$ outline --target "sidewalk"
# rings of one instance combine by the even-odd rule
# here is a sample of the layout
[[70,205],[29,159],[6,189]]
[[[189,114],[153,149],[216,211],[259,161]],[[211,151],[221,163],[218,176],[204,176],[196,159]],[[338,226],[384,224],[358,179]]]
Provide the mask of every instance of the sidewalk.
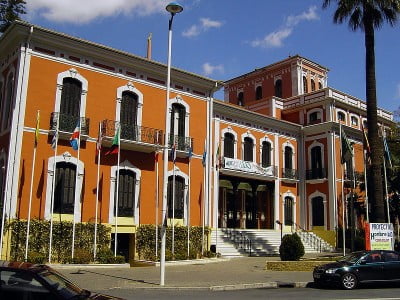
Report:
[[199,260],[176,262],[167,262],[165,270],[165,285],[160,287],[160,266],[146,266],[126,268],[109,268],[77,266],[55,268],[83,288],[91,290],[106,290],[122,288],[125,289],[166,289],[170,288],[177,289],[192,289],[225,290],[257,288],[300,287],[305,287],[308,283],[313,281],[312,272],[272,271],[265,270],[265,264],[266,260],[279,260],[279,257],[242,257],[244,258]]

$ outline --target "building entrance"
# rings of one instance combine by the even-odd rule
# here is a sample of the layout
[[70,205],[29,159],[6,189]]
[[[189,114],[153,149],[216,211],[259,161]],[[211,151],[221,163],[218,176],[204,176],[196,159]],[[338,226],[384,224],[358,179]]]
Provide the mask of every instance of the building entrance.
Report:
[[274,229],[274,197],[273,193],[274,189],[274,183],[257,181],[245,180],[241,178],[226,177],[220,176],[219,187],[219,197],[218,224],[219,228],[255,229]]

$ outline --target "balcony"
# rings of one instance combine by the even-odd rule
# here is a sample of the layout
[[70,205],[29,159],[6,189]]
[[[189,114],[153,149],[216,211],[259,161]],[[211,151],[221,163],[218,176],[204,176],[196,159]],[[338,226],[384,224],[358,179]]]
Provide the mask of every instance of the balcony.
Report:
[[363,182],[365,181],[365,177],[363,172],[354,172],[354,176],[353,175],[353,172],[349,172],[347,171],[345,172],[344,173],[344,180],[347,181],[353,181],[353,178],[355,177],[356,182]]
[[[62,137],[63,133],[72,133],[76,127],[78,123],[78,122],[80,118],[80,129],[81,135],[88,135],[89,133],[90,118],[83,117],[79,118],[78,116],[74,116],[57,112],[53,112],[52,114],[51,112],[50,123],[50,130],[54,131],[58,129],[59,133],[60,133],[60,137]],[[57,120],[59,124],[57,125]]]
[[282,178],[285,179],[294,180],[298,180],[298,171],[296,169],[282,168]]
[[[128,124],[121,123],[120,126],[121,130],[120,135],[120,141],[121,149],[124,149],[149,153],[154,151],[163,146],[163,134],[164,136],[163,130],[147,127]],[[102,120],[102,128],[103,144],[110,147],[114,136],[116,132],[116,126],[119,122],[112,120]]]
[[168,145],[171,149],[174,143],[176,146],[177,151],[185,152],[189,152],[190,147],[191,148],[193,149],[193,138],[176,135],[170,135],[168,141]]
[[324,179],[327,178],[327,170],[323,168],[316,168],[314,169],[306,170],[306,180]]

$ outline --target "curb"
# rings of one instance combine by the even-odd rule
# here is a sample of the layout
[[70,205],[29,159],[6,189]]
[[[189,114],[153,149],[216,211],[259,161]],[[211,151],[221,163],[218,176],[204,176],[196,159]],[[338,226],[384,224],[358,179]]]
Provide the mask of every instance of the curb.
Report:
[[73,269],[92,268],[130,268],[130,264],[126,263],[124,264],[45,264],[52,268],[57,270],[58,269]]
[[305,288],[311,283],[307,282],[266,282],[264,283],[246,283],[230,285],[213,286],[205,287],[198,287],[190,286],[186,287],[170,286],[156,286],[148,287],[144,286],[140,287],[134,287],[131,289],[155,290],[161,290],[159,289],[168,290],[185,290],[183,291],[191,290],[195,290],[200,291],[198,290],[211,291],[231,291],[236,290],[259,289],[265,289],[288,288]]

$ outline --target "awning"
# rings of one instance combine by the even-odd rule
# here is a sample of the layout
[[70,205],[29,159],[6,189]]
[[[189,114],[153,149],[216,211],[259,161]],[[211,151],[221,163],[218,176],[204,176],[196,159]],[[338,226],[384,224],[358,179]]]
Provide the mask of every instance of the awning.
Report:
[[239,190],[245,190],[249,192],[252,192],[252,188],[250,184],[245,182],[241,182],[241,184],[240,182],[237,188]]
[[258,185],[256,191],[257,192],[263,192],[268,190],[266,185]]
[[220,180],[219,183],[219,187],[226,188],[230,190],[234,190],[233,189],[232,183],[228,180]]

